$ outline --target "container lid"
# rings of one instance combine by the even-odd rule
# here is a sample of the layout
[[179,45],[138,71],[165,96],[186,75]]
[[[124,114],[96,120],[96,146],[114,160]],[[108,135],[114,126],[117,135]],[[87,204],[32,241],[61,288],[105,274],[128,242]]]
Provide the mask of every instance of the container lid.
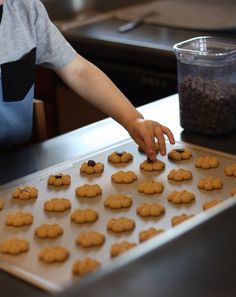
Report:
[[177,55],[181,53],[191,54],[194,55],[198,55],[210,57],[221,57],[223,58],[236,54],[236,42],[229,40],[207,36],[199,36],[201,37],[197,37],[175,44],[173,47]]

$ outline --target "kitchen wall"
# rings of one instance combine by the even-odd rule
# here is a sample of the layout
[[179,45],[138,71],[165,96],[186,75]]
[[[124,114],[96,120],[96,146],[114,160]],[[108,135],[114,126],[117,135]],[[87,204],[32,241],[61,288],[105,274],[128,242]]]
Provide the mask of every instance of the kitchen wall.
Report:
[[109,0],[111,1],[103,0],[41,0],[45,6],[51,19],[57,20],[58,19],[67,19],[72,17],[81,12],[92,10],[97,10],[103,12],[126,6],[135,4],[140,3],[150,2],[152,0]]

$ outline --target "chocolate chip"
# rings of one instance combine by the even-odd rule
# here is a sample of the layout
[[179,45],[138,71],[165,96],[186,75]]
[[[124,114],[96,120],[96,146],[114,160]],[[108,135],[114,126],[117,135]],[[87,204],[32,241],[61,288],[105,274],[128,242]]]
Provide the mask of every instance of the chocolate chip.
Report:
[[[201,77],[188,76],[179,81],[180,122],[181,126],[186,130],[211,135],[217,135],[224,134],[236,128],[236,85],[226,83],[222,80],[205,80]],[[209,77],[210,68],[206,67],[205,71],[209,71],[205,74]]]
[[63,175],[60,173],[56,175],[55,176],[56,179],[62,178]]
[[124,151],[122,152],[117,152],[115,153],[119,156],[122,156],[125,152]]
[[88,166],[94,167],[96,164],[96,162],[92,160],[89,160],[87,164],[88,164]]
[[175,149],[176,152],[181,153],[185,152],[185,149]]

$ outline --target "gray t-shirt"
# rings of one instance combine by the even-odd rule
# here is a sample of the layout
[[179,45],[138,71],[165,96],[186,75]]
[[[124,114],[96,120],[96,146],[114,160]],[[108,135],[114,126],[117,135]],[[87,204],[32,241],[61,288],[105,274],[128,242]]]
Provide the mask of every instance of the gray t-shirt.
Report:
[[34,73],[36,64],[53,69],[60,69],[69,63],[75,57],[76,52],[65,39],[56,27],[49,19],[46,11],[42,3],[38,0],[4,0],[3,7],[2,17],[0,21],[0,149],[8,148],[18,144],[27,142],[31,137],[32,125],[32,101],[34,94]]

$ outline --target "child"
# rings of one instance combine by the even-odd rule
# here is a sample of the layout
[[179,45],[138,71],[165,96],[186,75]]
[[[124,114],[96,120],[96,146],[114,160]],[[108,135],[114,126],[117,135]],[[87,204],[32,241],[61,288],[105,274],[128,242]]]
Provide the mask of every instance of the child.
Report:
[[31,138],[32,124],[32,99],[34,95],[34,75],[35,65],[41,65],[54,70],[70,88],[86,100],[120,123],[129,133],[136,143],[140,145],[150,159],[155,161],[156,155],[153,145],[155,138],[158,140],[161,154],[165,156],[166,152],[164,134],[168,137],[170,143],[174,144],[174,138],[170,130],[157,122],[150,120],[145,120],[142,115],[138,112],[130,102],[102,71],[78,54],[64,38],[59,31],[49,19],[43,4],[38,0],[0,0],[0,149],[6,149],[21,144],[26,143]]

